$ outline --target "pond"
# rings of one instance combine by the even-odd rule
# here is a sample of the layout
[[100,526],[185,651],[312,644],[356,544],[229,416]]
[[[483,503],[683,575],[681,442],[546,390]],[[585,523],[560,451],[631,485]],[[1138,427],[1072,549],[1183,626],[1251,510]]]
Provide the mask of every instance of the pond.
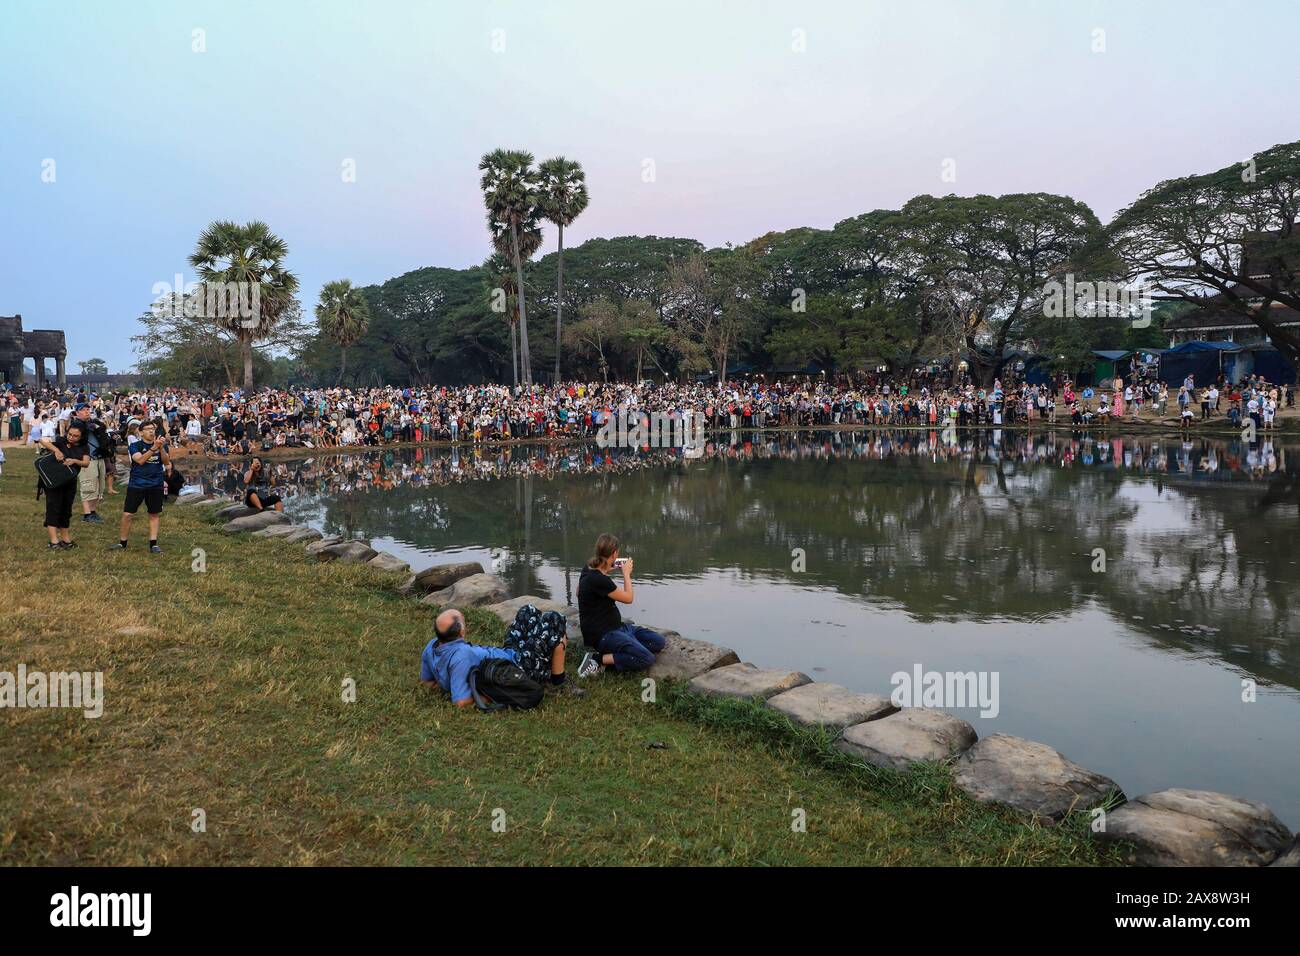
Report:
[[[971,722],[982,737],[999,730],[1048,743],[1078,763],[1116,779],[1130,796],[1172,786],[1217,790],[1266,802],[1291,828],[1300,825],[1300,607],[1300,445],[1154,437],[985,432],[952,441],[934,432],[724,433],[688,457],[673,449],[610,451],[590,446],[388,450],[274,463],[277,486],[293,519],[331,533],[361,536],[419,568],[449,560],[476,559],[508,580],[512,591],[574,602],[577,577],[599,532],[613,531],[636,562],[636,600],[627,617],[728,646],[758,665],[793,669],[861,691],[889,695],[895,672],[933,671],[996,674],[997,707],[945,707]],[[202,478],[210,487],[237,490],[235,466],[216,464]]]

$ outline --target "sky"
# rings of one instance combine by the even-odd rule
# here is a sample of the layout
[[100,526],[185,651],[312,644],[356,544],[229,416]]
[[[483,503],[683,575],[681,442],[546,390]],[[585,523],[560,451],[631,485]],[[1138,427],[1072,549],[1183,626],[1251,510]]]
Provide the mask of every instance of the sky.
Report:
[[379,282],[422,266],[466,267],[490,252],[476,163],[497,146],[577,159],[586,169],[592,202],[565,234],[566,247],[591,238],[634,234],[693,237],[712,247],[798,226],[825,227],[873,208],[897,208],[916,194],[1056,192],[1087,202],[1104,221],[1160,180],[1221,168],[1277,143],[1300,139],[1300,5],[1291,0],[1118,0],[856,0],[656,0],[650,3],[573,0],[353,0],[45,2],[5,0],[0,25],[0,315],[22,314],[24,327],[66,330],[69,372],[93,356],[120,372],[135,365],[132,337],[158,283],[195,280],[186,260],[201,230],[213,219],[264,220],[286,241],[308,315],[325,281]]

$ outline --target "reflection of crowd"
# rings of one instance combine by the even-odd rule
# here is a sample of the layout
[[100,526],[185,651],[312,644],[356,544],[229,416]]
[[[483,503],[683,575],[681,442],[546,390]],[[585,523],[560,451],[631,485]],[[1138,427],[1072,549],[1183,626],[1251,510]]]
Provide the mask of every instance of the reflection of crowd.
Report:
[[130,420],[157,419],[173,443],[193,442],[216,456],[244,456],[280,448],[323,448],[433,442],[491,442],[513,439],[592,438],[612,416],[635,418],[659,415],[671,422],[689,413],[709,428],[860,426],[997,427],[1045,422],[1097,428],[1116,418],[1164,418],[1176,403],[1185,424],[1199,403],[1203,419],[1226,417],[1234,423],[1249,415],[1265,430],[1281,408],[1294,406],[1294,391],[1253,378],[1234,386],[1221,379],[1199,388],[1188,379],[1171,399],[1168,387],[1152,379],[1106,379],[1105,387],[1077,386],[1064,377],[1033,383],[1016,380],[1014,369],[987,388],[924,371],[908,376],[868,375],[834,381],[807,378],[769,381],[762,375],[724,383],[610,383],[570,382],[549,386],[378,387],[368,388],[225,390],[213,396],[181,389],[154,389],[110,395],[50,390],[40,396],[4,392],[10,431],[22,434],[41,427],[60,429],[75,405],[90,404],[93,414],[124,432]]
[[[1131,472],[1204,477],[1225,476],[1265,477],[1287,469],[1286,452],[1269,441],[1170,440],[1157,437],[1094,437],[1085,432],[971,432],[956,436],[932,430],[759,433],[737,429],[705,443],[702,448],[604,449],[591,444],[566,446],[532,445],[437,451],[418,448],[374,454],[325,456],[267,462],[263,484],[280,495],[316,497],[399,487],[432,487],[485,479],[532,476],[546,478],[569,474],[614,474],[696,460],[723,459],[814,459],[879,460],[920,456],[935,461],[1110,468]],[[209,491],[235,496],[244,495],[244,471],[237,463],[218,462],[197,479]]]

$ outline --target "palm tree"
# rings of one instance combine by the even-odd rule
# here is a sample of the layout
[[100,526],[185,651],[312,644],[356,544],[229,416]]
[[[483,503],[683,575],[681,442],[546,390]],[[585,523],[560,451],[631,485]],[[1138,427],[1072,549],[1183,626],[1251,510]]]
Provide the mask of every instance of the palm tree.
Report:
[[326,283],[322,288],[315,312],[321,331],[332,339],[340,346],[342,358],[337,384],[341,384],[346,370],[347,350],[366,333],[370,322],[369,304],[360,289],[353,286],[350,280],[342,279]]
[[538,174],[533,166],[534,156],[529,152],[498,149],[484,156],[479,165],[489,228],[496,246],[499,232],[507,232],[510,239],[510,251],[515,268],[518,299],[522,376],[525,386],[532,383],[521,247],[521,235],[531,227],[540,228],[537,209]]
[[241,315],[239,310],[222,308],[215,314],[205,314],[204,319],[232,334],[239,343],[244,365],[244,389],[251,390],[253,386],[252,343],[269,336],[291,305],[298,288],[298,279],[282,265],[288,254],[287,243],[270,231],[266,223],[257,220],[242,225],[229,221],[214,221],[202,232],[189,262],[205,285],[221,285],[247,291],[250,300],[258,302],[257,315]]
[[483,266],[489,272],[489,290],[499,289],[504,293],[506,318],[509,326],[510,335],[512,378],[512,386],[519,386],[519,370],[517,348],[517,299],[513,266],[510,262],[509,257],[498,252],[491,256]]
[[[490,223],[489,228],[495,253],[490,262],[500,264],[494,266],[501,289],[505,290],[511,333],[513,384],[519,385],[520,364],[516,355],[516,341],[521,328],[519,287],[517,278],[512,274],[513,234],[498,223]],[[529,261],[543,243],[540,221],[536,216],[527,221],[519,232],[519,250],[523,261]]]
[[541,182],[540,206],[543,216],[558,227],[555,380],[559,382],[561,373],[561,349],[563,294],[563,232],[565,226],[571,224],[586,207],[589,200],[584,171],[578,161],[571,161],[561,156],[542,162],[539,168]]

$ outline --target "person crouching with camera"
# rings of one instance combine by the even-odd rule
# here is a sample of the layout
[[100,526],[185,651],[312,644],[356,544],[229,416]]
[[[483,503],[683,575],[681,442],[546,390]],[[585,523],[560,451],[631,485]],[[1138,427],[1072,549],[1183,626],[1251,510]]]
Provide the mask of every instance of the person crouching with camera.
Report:
[[142,502],[146,505],[149,519],[150,536],[149,551],[155,554],[162,553],[158,542],[160,519],[165,493],[166,474],[171,470],[171,461],[167,449],[167,437],[158,434],[157,425],[152,421],[146,421],[141,424],[138,436],[131,441],[128,447],[131,465],[120,529],[120,541],[108,549],[112,551],[127,550],[132,519]]
[[[581,572],[577,592],[581,631],[587,651],[579,667],[578,676],[584,678],[598,675],[606,668],[622,671],[648,670],[666,645],[666,639],[655,631],[623,621],[616,603],[631,604],[635,598],[632,581],[633,559],[619,557],[620,542],[616,536],[606,533],[598,537],[593,555]],[[621,586],[610,576],[616,573],[621,576]]]

